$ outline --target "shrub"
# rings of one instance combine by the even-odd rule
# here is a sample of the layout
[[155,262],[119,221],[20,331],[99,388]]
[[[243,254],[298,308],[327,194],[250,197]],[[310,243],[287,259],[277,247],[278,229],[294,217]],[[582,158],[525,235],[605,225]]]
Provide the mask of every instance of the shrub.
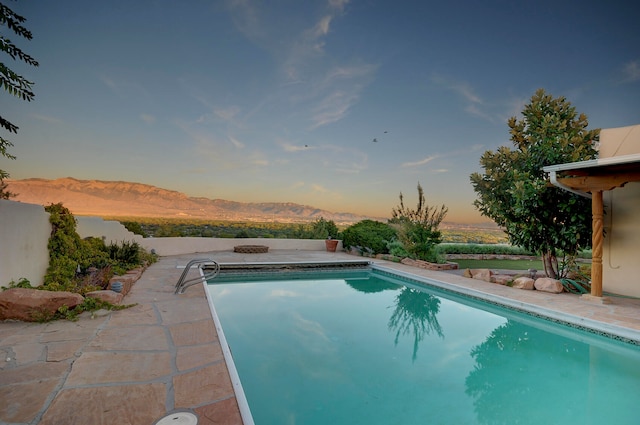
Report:
[[[112,276],[114,272],[125,272],[129,269],[139,266],[145,261],[151,263],[155,261],[155,256],[147,253],[135,242],[122,241],[121,245],[111,243],[107,248],[102,238],[91,238],[81,239],[76,230],[76,221],[71,212],[60,203],[50,205],[44,208],[50,215],[52,230],[48,245],[49,249],[49,264],[42,289],[57,291],[64,291],[77,292],[83,294],[89,291],[97,289]],[[89,268],[95,268],[102,271],[97,281],[86,275]]]
[[437,252],[442,255],[449,254],[485,254],[508,255],[533,255],[532,253],[520,247],[503,244],[466,244],[444,243],[437,246]]
[[344,230],[342,236],[345,249],[355,248],[368,251],[373,254],[389,254],[388,244],[397,238],[396,231],[389,225],[381,222],[370,220],[363,220],[351,226]]

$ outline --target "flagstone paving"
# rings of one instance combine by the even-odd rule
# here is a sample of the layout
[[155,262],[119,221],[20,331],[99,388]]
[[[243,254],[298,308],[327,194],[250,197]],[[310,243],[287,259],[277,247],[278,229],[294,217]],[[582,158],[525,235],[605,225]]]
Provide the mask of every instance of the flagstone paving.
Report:
[[[82,315],[77,322],[61,321],[42,324],[5,321],[0,323],[0,424],[23,425],[121,424],[150,425],[170,411],[182,408],[192,409],[199,417],[199,425],[241,425],[242,418],[203,287],[196,284],[181,295],[173,295],[173,288],[185,265],[191,258],[209,256],[220,262],[310,261],[317,260],[354,260],[353,256],[341,253],[288,250],[261,254],[242,254],[227,252],[164,257],[147,269],[124,300],[124,304],[137,304],[125,310]],[[400,264],[374,260],[388,268],[438,280],[459,289],[571,316],[577,321],[594,321],[609,329],[620,329],[640,341],[640,299],[612,298],[612,303],[604,305],[590,303],[570,294],[548,294],[537,291],[526,291],[466,278],[453,273],[434,272]]]

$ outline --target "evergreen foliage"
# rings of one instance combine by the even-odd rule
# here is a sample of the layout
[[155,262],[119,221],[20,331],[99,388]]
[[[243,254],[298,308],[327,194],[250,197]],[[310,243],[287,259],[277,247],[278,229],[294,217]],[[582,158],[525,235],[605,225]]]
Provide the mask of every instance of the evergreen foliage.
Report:
[[435,248],[442,240],[442,234],[439,229],[439,226],[449,210],[443,205],[438,207],[432,207],[426,204],[424,192],[419,182],[417,186],[418,194],[418,202],[415,209],[407,208],[404,204],[403,193],[399,195],[400,203],[397,207],[392,209],[392,218],[389,222],[397,229],[398,238],[405,250],[409,253],[411,257],[432,262],[439,262]]
[[[31,101],[35,95],[32,90],[33,83],[9,68],[4,62],[0,62],[0,87],[4,87],[5,91],[12,95],[27,101]],[[27,19],[17,14],[4,4],[0,2],[0,25],[5,27],[15,34],[28,40],[32,40],[32,34],[22,25]],[[10,39],[3,35],[0,35],[0,51],[6,54],[13,60],[18,60],[24,62],[29,65],[37,67],[38,62],[15,45]],[[16,195],[6,190],[6,183],[3,181],[10,176],[6,171],[0,169],[0,199],[7,199]],[[0,156],[10,159],[16,159],[13,155],[8,152],[8,149],[14,145],[8,140],[0,136]],[[9,132],[16,134],[19,127],[0,115],[0,127]]]
[[397,239],[396,230],[388,224],[371,220],[363,220],[349,227],[343,231],[343,245],[345,249],[355,248],[359,250],[373,255],[378,254],[389,254],[388,244]]
[[588,121],[584,114],[578,115],[574,107],[563,97],[555,98],[539,89],[522,111],[522,119],[510,118],[508,124],[514,149],[502,146],[496,152],[486,151],[479,160],[485,173],[473,173],[470,178],[478,199],[473,203],[482,214],[492,219],[505,230],[512,244],[542,255],[547,275],[553,277],[562,277],[567,271],[559,268],[557,256],[561,250],[564,255],[575,256],[581,249],[589,247],[591,240],[591,225],[590,200],[550,185],[542,169],[545,166],[594,159],[596,155],[595,143],[599,140],[599,129],[587,131]]

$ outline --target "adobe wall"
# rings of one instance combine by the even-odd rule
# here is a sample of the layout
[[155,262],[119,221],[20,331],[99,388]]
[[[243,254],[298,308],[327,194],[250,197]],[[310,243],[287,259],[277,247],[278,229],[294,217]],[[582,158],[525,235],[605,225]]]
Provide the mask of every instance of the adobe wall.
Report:
[[49,262],[49,255],[47,246],[51,231],[51,226],[49,222],[49,215],[41,205],[30,204],[6,200],[0,200],[0,286],[5,287],[12,281],[18,282],[22,278],[28,279],[32,286],[39,286],[43,283],[43,279]]
[[108,245],[112,243],[117,244],[126,241],[132,242],[136,241],[140,244],[143,238],[139,235],[137,235],[127,230],[119,221],[106,221],[99,217],[85,216],[75,216],[77,223],[76,231],[80,236],[81,238],[94,237],[103,238],[104,242]]
[[624,188],[617,188],[611,191],[604,192],[605,210],[604,220],[605,232],[603,247],[603,291],[631,296],[640,297],[640,264],[639,257],[640,227],[638,219],[638,211],[640,211],[640,182],[628,183]]

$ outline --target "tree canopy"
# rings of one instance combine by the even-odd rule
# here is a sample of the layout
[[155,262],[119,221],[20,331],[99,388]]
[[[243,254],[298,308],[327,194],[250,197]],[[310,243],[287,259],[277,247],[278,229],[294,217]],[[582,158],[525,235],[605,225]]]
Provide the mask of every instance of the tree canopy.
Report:
[[560,189],[549,184],[542,167],[550,165],[594,159],[597,155],[596,144],[599,139],[599,129],[587,130],[588,122],[586,115],[577,113],[574,107],[563,97],[555,98],[540,88],[533,96],[522,112],[522,119],[512,117],[507,121],[514,149],[503,146],[494,151],[486,151],[479,161],[485,173],[473,173],[470,178],[477,198],[474,204],[478,210],[504,228],[512,244],[520,246],[542,255],[547,275],[557,278],[566,271],[558,267],[557,257],[559,253],[573,257],[579,250],[589,247],[591,242],[591,218],[590,201],[586,198]]
[[[28,80],[10,69],[4,62],[0,62],[0,87],[4,88],[6,92],[23,100],[30,101],[36,96],[32,90],[33,82]],[[16,13],[3,3],[0,3],[0,25],[8,29],[15,34],[28,40],[32,40],[32,33],[22,25],[27,19]],[[0,35],[0,51],[6,54],[14,61],[18,60],[24,62],[29,65],[37,67],[38,63],[34,58],[24,52],[19,48],[8,38],[4,35]],[[16,159],[13,155],[8,152],[8,149],[14,145],[8,140],[0,135],[0,155],[9,159]],[[0,198],[7,198],[13,195],[6,191],[6,184],[2,181],[10,175],[7,172],[0,169]],[[0,115],[0,126],[10,133],[16,133],[19,127]]]

